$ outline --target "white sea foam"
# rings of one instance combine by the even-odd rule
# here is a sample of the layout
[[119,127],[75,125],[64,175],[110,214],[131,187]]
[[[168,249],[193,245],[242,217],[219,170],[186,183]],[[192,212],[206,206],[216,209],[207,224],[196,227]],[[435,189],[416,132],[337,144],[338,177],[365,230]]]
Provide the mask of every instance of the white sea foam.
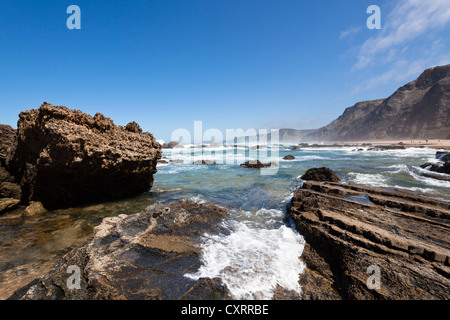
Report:
[[[305,266],[299,259],[304,247],[304,238],[292,229],[284,225],[271,228],[266,226],[273,225],[280,220],[281,210],[271,209],[261,209],[252,214],[252,221],[231,221],[225,224],[231,231],[228,235],[205,235],[204,242],[202,246],[202,260],[203,264],[196,273],[184,275],[187,277],[196,280],[202,277],[219,277],[228,288],[235,299],[272,299],[273,291],[278,285],[288,290],[300,292],[299,279],[299,274],[303,272]],[[241,211],[240,214],[246,215],[250,212]]]
[[170,163],[157,163],[157,166],[155,167],[159,168],[168,166]]
[[207,201],[203,196],[199,195],[194,195],[196,196],[193,196],[189,198],[190,200],[195,202],[199,204],[203,204],[207,202]]
[[[434,178],[422,176],[417,174],[413,172],[411,172],[411,176],[412,175],[414,179],[429,186],[442,187],[446,188],[450,188],[450,181],[436,179]],[[438,176],[440,175],[444,175],[445,177],[445,174],[441,174],[433,172],[428,171],[420,168],[417,168],[418,172],[422,172],[431,173]]]
[[375,186],[376,187],[388,187],[387,178],[381,174],[369,174],[350,172],[349,174],[352,178],[352,182],[359,184]]

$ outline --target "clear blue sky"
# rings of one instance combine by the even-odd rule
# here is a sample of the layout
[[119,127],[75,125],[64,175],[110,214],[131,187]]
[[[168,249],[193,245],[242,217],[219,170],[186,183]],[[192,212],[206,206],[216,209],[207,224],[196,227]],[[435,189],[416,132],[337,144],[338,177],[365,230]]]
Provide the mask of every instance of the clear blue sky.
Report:
[[[192,129],[194,120],[203,120],[203,129],[214,128],[316,128],[327,124],[357,101],[386,97],[400,86],[416,78],[424,68],[450,63],[450,0],[417,1],[351,0],[304,1],[296,0],[158,0],[149,1],[63,0],[1,0],[0,5],[0,122],[16,126],[19,111],[39,107],[43,101],[80,110],[93,115],[100,111],[122,126],[134,120],[158,139],[169,140],[173,130],[179,128]],[[382,30],[368,30],[366,8],[373,3],[381,8]],[[73,4],[81,8],[81,30],[70,30],[66,28],[67,7]]]

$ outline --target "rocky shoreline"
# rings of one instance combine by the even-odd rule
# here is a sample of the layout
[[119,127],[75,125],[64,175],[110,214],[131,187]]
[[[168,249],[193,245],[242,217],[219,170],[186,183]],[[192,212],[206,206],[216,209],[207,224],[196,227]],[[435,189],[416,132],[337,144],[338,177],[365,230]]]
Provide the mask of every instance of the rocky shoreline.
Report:
[[[300,178],[305,183],[294,193],[287,210],[297,230],[307,240],[301,258],[306,266],[305,272],[299,274],[300,294],[277,286],[272,299],[388,299],[448,299],[450,284],[450,202],[437,200],[411,192],[389,188],[378,188],[342,183],[338,174],[325,167],[308,169]],[[44,103],[39,109],[21,112],[17,131],[8,126],[0,126],[2,137],[0,148],[0,225],[21,224],[25,217],[44,214],[48,210],[129,197],[149,191],[152,186],[157,163],[168,165],[183,160],[169,159],[161,161],[161,146],[150,133],[143,132],[135,121],[123,127],[115,125],[112,120],[99,113],[93,117],[76,110]],[[197,271],[201,265],[201,238],[204,233],[217,234],[224,231],[221,223],[227,216],[226,209],[212,204],[200,204],[184,198],[152,205],[138,213],[128,215],[122,214],[103,219],[86,242],[68,253],[47,273],[30,282],[10,296],[10,300],[23,299],[108,299],[232,299],[232,295],[220,279],[202,278],[194,281],[183,275]],[[435,162],[422,165],[421,175],[449,181],[450,152],[438,151]],[[68,283],[68,267],[80,269],[80,288],[73,291]],[[404,150],[404,145],[367,145],[367,151]],[[253,169],[272,167],[275,163],[264,163],[259,161],[241,163],[238,167]],[[379,270],[379,287],[373,288],[369,280],[375,270]],[[301,144],[290,148],[298,151],[305,148],[341,147]],[[215,165],[214,161],[204,159],[192,162],[199,165]],[[181,148],[177,143],[168,143],[162,147]],[[295,161],[294,155],[286,155],[283,160]],[[218,145],[209,145],[201,148],[214,148]]]
[[[201,278],[197,281],[184,277],[184,273],[195,273],[201,264],[199,246],[200,238],[206,232],[214,234],[223,230],[218,223],[228,214],[225,210],[213,205],[200,204],[187,200],[180,200],[167,203],[158,203],[137,214],[105,218],[101,224],[95,228],[93,234],[85,244],[69,253],[47,274],[15,292],[9,299],[40,300],[120,300],[129,299],[133,300],[190,299],[230,299],[229,293],[218,279]],[[71,266],[79,269],[81,274],[79,288],[71,288],[67,283],[70,275],[66,272]]]
[[[306,244],[300,259],[306,264],[306,270],[298,276],[302,293],[287,292],[280,287],[275,290],[273,299],[339,300],[343,299],[370,300],[405,300],[448,299],[448,289],[450,285],[450,242],[448,235],[450,228],[450,202],[420,196],[413,192],[384,188],[376,188],[341,183],[337,174],[327,168],[311,168],[302,177],[305,182],[294,194],[288,209],[298,232],[305,237]],[[69,253],[47,274],[15,292],[9,299],[169,299],[232,299],[231,294],[220,279],[201,278],[197,281],[186,278],[184,274],[196,272],[201,264],[199,243],[204,232],[215,234],[224,231],[220,223],[227,215],[227,211],[214,205],[200,204],[187,200],[177,200],[153,205],[136,214],[105,218],[85,244]],[[81,271],[80,290],[67,289],[68,266],[78,266]],[[379,287],[371,287],[370,278],[374,269],[379,271]]]
[[[344,299],[372,299],[405,300],[448,299],[448,290],[450,286],[450,240],[448,236],[450,229],[450,203],[420,196],[412,192],[366,187],[326,181],[306,181],[294,195],[291,202],[290,212],[299,233],[305,237],[306,245],[302,255],[307,267],[306,273],[314,282],[328,283],[336,297]],[[373,270],[379,270],[379,288],[371,288],[368,281]]]

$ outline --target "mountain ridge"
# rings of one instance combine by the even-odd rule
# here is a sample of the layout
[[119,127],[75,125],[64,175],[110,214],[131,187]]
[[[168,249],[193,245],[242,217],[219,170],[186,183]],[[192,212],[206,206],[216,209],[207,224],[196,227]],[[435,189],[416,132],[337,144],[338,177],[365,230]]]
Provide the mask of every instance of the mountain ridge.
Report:
[[416,79],[402,86],[387,98],[357,102],[353,106],[346,108],[342,115],[324,127],[310,130],[280,129],[280,142],[354,141],[390,139],[450,139],[450,64],[427,69]]

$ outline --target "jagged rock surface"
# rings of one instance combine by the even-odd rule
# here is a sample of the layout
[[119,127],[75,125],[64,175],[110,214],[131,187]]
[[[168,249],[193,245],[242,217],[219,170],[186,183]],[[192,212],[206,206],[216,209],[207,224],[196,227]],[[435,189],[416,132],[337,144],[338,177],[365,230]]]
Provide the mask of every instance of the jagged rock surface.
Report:
[[[83,246],[70,252],[45,276],[16,291],[9,299],[41,300],[46,299],[78,299],[83,300],[92,299],[119,300],[162,299],[230,299],[228,291],[218,279],[201,278],[197,281],[185,277],[185,273],[195,273],[201,265],[199,244],[201,236],[206,232],[213,233],[223,231],[219,223],[227,214],[225,210],[213,205],[198,204],[189,200],[179,200],[168,204],[160,203],[151,206],[137,214],[105,218],[101,224],[95,228],[92,236]],[[78,266],[81,272],[79,289],[69,288],[66,282],[72,273],[67,273],[68,266]]]
[[8,159],[11,155],[14,152],[17,141],[16,134],[16,130],[14,130],[11,126],[7,125],[0,124],[0,164],[1,166],[5,166]]
[[0,125],[0,214],[15,208],[19,205],[22,194],[20,185],[16,184],[14,177],[9,173],[7,169],[11,156],[15,149],[17,144],[16,131],[11,127],[7,125]]
[[24,203],[34,200],[41,201],[46,208],[65,207],[90,202],[95,202],[129,196],[148,191],[152,186],[157,160],[161,158],[161,148],[151,133],[143,132],[136,123],[130,123],[126,127],[116,126],[112,120],[98,113],[93,117],[80,111],[45,103],[38,109],[21,112],[19,116],[17,146],[10,167],[13,174],[22,187],[22,199]]
[[[294,195],[291,204],[290,213],[300,234],[305,237],[306,244],[302,256],[307,268],[305,274],[301,275],[301,282],[311,283],[326,283],[328,280],[338,296],[323,297],[329,299],[341,298],[346,299],[448,299],[450,284],[450,238],[448,237],[450,229],[450,203],[419,196],[413,193],[398,190],[394,191],[330,182],[307,181]],[[368,288],[369,277],[374,273],[366,273],[371,265],[380,268],[380,289]]]

